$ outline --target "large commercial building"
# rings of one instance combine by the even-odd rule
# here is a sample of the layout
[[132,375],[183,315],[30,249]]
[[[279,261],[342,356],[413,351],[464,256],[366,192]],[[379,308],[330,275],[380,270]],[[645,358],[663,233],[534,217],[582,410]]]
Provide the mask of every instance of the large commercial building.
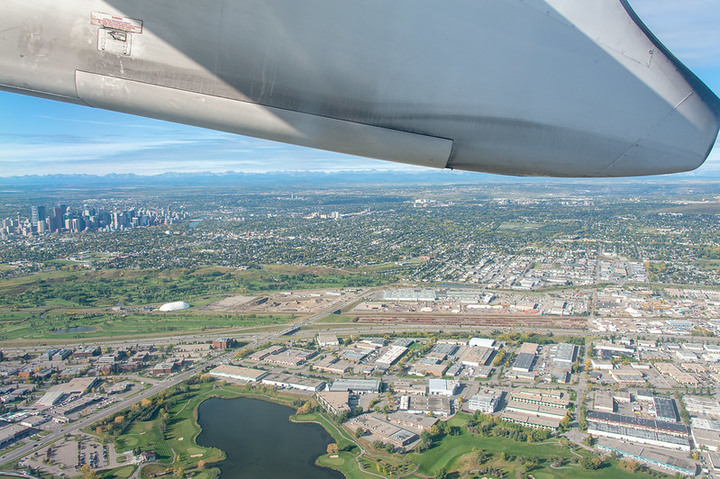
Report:
[[313,392],[319,391],[325,387],[325,381],[300,376],[285,374],[269,374],[261,379],[261,383],[277,387],[291,389],[295,389]]
[[387,290],[383,292],[383,299],[386,301],[398,301],[421,302],[433,302],[438,298],[434,289],[398,289],[396,290]]
[[227,379],[238,380],[248,382],[256,382],[269,374],[265,371],[256,369],[227,365],[221,365],[210,371],[209,375],[222,379]]
[[587,410],[588,432],[592,435],[602,436],[650,445],[690,451],[690,428],[682,424],[648,419],[611,413],[607,413],[593,410]]

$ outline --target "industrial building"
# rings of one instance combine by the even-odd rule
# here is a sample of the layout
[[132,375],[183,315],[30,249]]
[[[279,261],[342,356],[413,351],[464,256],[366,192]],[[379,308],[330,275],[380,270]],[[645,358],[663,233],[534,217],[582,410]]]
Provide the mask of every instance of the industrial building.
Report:
[[398,301],[421,302],[434,302],[437,298],[435,290],[431,289],[398,289],[396,290],[385,290],[383,293],[383,299],[386,301]]
[[720,422],[714,420],[710,420],[698,418],[692,418],[691,423],[691,428],[693,440],[696,447],[705,447],[710,450],[717,450],[720,445]]
[[654,399],[654,405],[655,415],[658,420],[676,422],[680,419],[677,407],[674,399],[665,397],[660,397],[656,396]]
[[389,366],[393,364],[408,351],[406,347],[398,346],[389,346],[387,350],[375,361],[377,364],[381,364]]
[[446,373],[449,368],[446,364],[439,363],[435,360],[431,360],[429,364],[424,361],[419,362],[413,365],[411,369],[408,372],[409,375],[424,377],[427,375],[431,375],[437,377],[442,377]]
[[426,382],[396,381],[393,385],[393,390],[397,393],[403,395],[408,395],[406,394],[415,395],[420,395],[424,396],[427,395],[428,386]]
[[593,410],[587,410],[588,432],[595,436],[602,436],[650,445],[676,449],[690,452],[690,428],[682,424],[648,419],[611,413],[607,413]]
[[691,414],[700,415],[700,414],[712,416],[720,418],[720,403],[717,399],[710,397],[684,396],[682,399],[686,409]]
[[380,393],[382,384],[380,379],[338,379],[329,385],[328,390],[333,392],[342,391],[346,391],[357,394],[372,393]]
[[303,390],[313,392],[319,391],[325,387],[325,381],[299,376],[295,375],[281,374],[269,374],[261,379],[261,383],[277,387],[282,388]]
[[401,397],[399,409],[412,414],[426,414],[431,413],[437,416],[448,416],[452,414],[451,399],[447,397],[433,396],[435,397],[413,396],[403,395]]
[[39,407],[43,407],[48,408],[60,403],[70,395],[61,388],[51,387],[41,398],[36,401],[35,405]]
[[476,368],[488,365],[494,355],[495,351],[493,348],[477,346],[469,346],[461,355],[459,360],[462,365]]
[[486,338],[479,338],[475,337],[471,338],[468,344],[471,347],[496,348],[496,341],[492,339]]
[[655,362],[653,365],[661,375],[669,376],[682,385],[694,387],[698,386],[700,383],[692,374],[684,372],[672,363],[660,362]]
[[69,394],[81,394],[90,391],[101,383],[100,379],[96,377],[81,377],[79,378],[73,378],[67,383],[60,385],[65,392]]
[[339,360],[331,356],[327,356],[312,364],[311,368],[316,371],[340,375],[342,375],[353,369],[353,365],[349,361],[343,360]]
[[318,354],[316,351],[297,350],[291,349],[285,349],[285,350],[266,355],[262,359],[262,361],[274,364],[277,364],[285,366],[300,366]]
[[433,379],[435,378],[429,380],[428,389],[428,394],[432,396],[433,395],[448,396],[454,396],[460,388],[460,383],[456,381],[452,381],[441,379]]
[[332,333],[319,333],[317,337],[317,343],[320,348],[330,347],[334,347],[339,345],[339,341],[336,335]]
[[238,380],[248,382],[257,382],[268,374],[266,371],[255,369],[229,365],[222,365],[215,368],[209,372],[210,375],[221,379],[227,379]]
[[535,362],[536,358],[536,354],[526,353],[519,353],[516,357],[511,369],[516,372],[524,372],[528,373],[532,368]]
[[275,345],[253,353],[249,357],[250,360],[259,361],[263,360],[270,355],[277,354],[286,350],[285,346]]
[[618,358],[623,356],[634,357],[636,351],[634,347],[606,342],[601,342],[599,343],[595,343],[593,348],[595,356],[602,359],[609,359]]
[[607,412],[611,413],[615,412],[616,408],[614,399],[611,390],[598,390],[594,392],[594,409],[603,412]]
[[577,360],[578,351],[578,347],[576,345],[568,343],[561,343],[557,345],[557,350],[554,357],[554,361],[569,367]]

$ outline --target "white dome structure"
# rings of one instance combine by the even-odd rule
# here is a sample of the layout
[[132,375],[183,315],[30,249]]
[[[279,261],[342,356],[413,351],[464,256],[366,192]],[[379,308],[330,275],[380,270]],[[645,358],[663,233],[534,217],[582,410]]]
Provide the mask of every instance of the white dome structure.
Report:
[[187,309],[191,307],[187,302],[181,301],[173,302],[164,304],[160,306],[159,311],[166,311],[164,312],[173,311],[177,311]]

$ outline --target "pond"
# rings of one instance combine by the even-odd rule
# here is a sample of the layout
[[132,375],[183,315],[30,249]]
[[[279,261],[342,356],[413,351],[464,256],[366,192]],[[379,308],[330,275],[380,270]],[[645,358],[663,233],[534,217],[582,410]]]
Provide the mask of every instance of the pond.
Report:
[[315,461],[319,456],[326,453],[327,445],[335,441],[320,425],[311,423],[291,423],[288,418],[295,412],[292,408],[259,400],[246,398],[228,399],[212,398],[203,402],[198,409],[198,422],[202,430],[196,441],[201,446],[219,448],[226,453],[227,459],[219,464],[223,479],[245,478],[252,479],[280,478],[284,477],[296,479],[343,479],[343,475],[336,471],[316,466]]

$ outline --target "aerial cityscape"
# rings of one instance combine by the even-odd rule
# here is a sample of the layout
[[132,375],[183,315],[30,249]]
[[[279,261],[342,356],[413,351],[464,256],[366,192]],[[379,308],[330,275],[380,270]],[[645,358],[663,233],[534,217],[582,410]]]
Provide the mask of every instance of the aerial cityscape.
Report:
[[[348,182],[343,175],[318,174],[307,183],[273,188],[247,181],[242,187],[171,185],[110,187],[92,183],[66,190],[40,178],[34,188],[4,186],[0,206],[2,256],[0,267],[0,378],[2,469],[44,477],[234,477],[240,470],[254,478],[270,473],[267,464],[256,470],[220,431],[228,413],[249,426],[253,418],[279,415],[285,424],[265,436],[250,436],[246,447],[322,433],[310,456],[309,477],[332,477],[333,469],[348,477],[547,477],[713,476],[720,467],[720,344],[717,339],[720,322],[720,201],[715,182],[537,182],[386,185],[383,181]],[[255,398],[293,408],[260,413]],[[240,401],[221,416],[222,398]],[[292,429],[321,424],[313,433]]]
[[0,348],[0,479],[237,479],[547,479],[714,478],[720,471],[720,97],[720,0],[644,0],[449,2],[260,1],[5,0],[0,7]]

